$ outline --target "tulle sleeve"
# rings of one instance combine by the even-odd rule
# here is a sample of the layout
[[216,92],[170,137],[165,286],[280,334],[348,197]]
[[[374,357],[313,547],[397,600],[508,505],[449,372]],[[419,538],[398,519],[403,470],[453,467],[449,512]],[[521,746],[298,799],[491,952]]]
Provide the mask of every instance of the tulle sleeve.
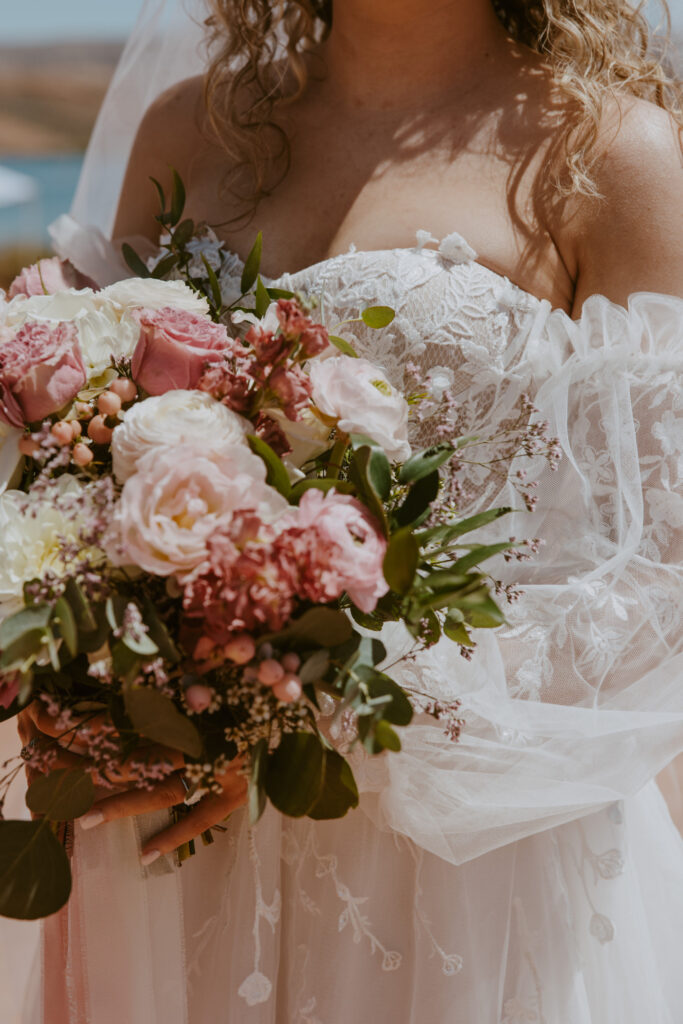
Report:
[[[404,729],[402,753],[358,764],[364,796],[361,805],[378,824],[405,834],[427,850],[457,864],[522,837],[578,817],[634,793],[683,749],[683,569],[681,563],[683,515],[683,400],[680,387],[683,356],[683,300],[642,293],[632,297],[628,311],[598,296],[588,299],[580,322],[553,312],[529,346],[524,367],[537,405],[562,443],[563,458],[558,472],[540,471],[537,510],[506,521],[505,533],[543,537],[545,545],[533,564],[512,566],[524,589],[522,598],[508,608],[508,626],[495,633],[480,630],[479,647],[469,664],[445,640],[400,670],[405,683],[444,697],[461,699],[465,726],[459,743],[453,743],[431,719]],[[404,641],[397,630],[388,641],[395,647]]]

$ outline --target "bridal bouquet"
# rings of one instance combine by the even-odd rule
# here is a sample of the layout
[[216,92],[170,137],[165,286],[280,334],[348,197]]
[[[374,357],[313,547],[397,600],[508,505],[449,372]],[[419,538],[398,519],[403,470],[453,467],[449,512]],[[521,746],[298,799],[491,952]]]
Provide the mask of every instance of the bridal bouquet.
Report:
[[[348,754],[359,743],[370,754],[400,750],[398,727],[408,726],[415,711],[434,715],[457,740],[458,708],[403,689],[391,676],[378,632],[386,621],[404,622],[416,650],[446,635],[468,656],[474,630],[503,622],[493,582],[479,567],[487,557],[522,553],[512,541],[482,546],[462,539],[510,510],[492,507],[459,520],[445,467],[456,476],[472,438],[454,438],[413,453],[408,442],[409,407],[421,397],[399,393],[381,370],[316,321],[300,297],[266,287],[259,276],[260,238],[243,270],[238,297],[228,304],[205,250],[188,251],[193,232],[186,234],[160,274],[139,262],[140,276],[99,290],[52,260],[23,272],[0,309],[0,707],[4,719],[37,699],[53,718],[59,738],[33,741],[3,779],[1,797],[26,762],[37,774],[26,795],[34,821],[0,821],[0,913],[23,919],[51,914],[68,900],[71,874],[58,826],[87,812],[94,799],[94,783],[108,785],[124,763],[138,786],[150,787],[175,768],[159,747],[183,752],[189,803],[214,790],[228,762],[240,757],[248,778],[249,818],[256,823],[268,800],[286,816],[341,817],[359,802]],[[541,428],[530,423],[528,404],[506,442],[519,450],[553,452]],[[89,758],[89,768],[55,769],[58,748],[71,747]],[[363,310],[364,323],[381,330],[394,316],[386,306]],[[177,232],[182,205],[177,196],[164,226]],[[201,279],[187,270],[199,251]]]

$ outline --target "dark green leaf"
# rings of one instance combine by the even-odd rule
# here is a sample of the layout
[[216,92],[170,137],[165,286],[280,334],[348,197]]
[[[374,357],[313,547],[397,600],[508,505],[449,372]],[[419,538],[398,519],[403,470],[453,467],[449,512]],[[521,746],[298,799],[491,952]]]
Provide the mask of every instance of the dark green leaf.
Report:
[[178,255],[171,253],[158,262],[152,271],[152,277],[156,279],[162,279],[175,268],[178,262]]
[[8,647],[24,634],[34,631],[41,631],[46,629],[52,616],[52,606],[46,603],[26,607],[4,619],[0,625],[0,651]]
[[290,299],[295,298],[295,293],[289,290],[275,287],[269,287],[266,289],[271,300],[276,300],[281,298],[286,299]]
[[294,504],[298,504],[301,497],[307,490],[316,489],[327,492],[333,489],[342,494],[353,494],[355,490],[353,484],[347,481],[330,478],[316,478],[298,481],[291,489],[289,496],[290,503]]
[[245,262],[241,278],[241,291],[243,295],[250,291],[257,278],[259,272],[261,260],[263,243],[262,234],[260,231],[257,236],[254,244]]
[[121,641],[117,641],[111,648],[112,664],[113,672],[115,677],[125,683],[130,684],[134,683],[140,673],[141,665],[141,659]]
[[164,659],[172,664],[176,664],[180,659],[180,654],[164,622],[159,615],[152,601],[146,597],[143,603],[143,617],[150,636]]
[[[382,501],[370,477],[370,463],[373,450],[366,446],[364,446],[354,452],[349,464],[349,476],[356,489],[358,496],[367,507],[370,512],[377,520],[384,534],[388,534],[388,526]],[[382,468],[374,475],[376,480],[382,487]]]
[[474,647],[475,643],[471,638],[466,626],[462,623],[447,617],[443,627],[443,631],[446,636],[454,642],[467,647]]
[[251,826],[255,825],[263,814],[267,800],[265,786],[268,763],[268,739],[262,738],[256,744],[251,753],[251,768],[248,783],[248,800],[249,822]]
[[412,587],[419,560],[419,549],[411,527],[402,527],[391,536],[384,559],[383,570],[386,581],[393,590],[401,594],[407,593]]
[[432,544],[445,545],[458,537],[482,527],[513,511],[511,507],[499,507],[467,518],[455,523],[432,527],[417,534],[417,540],[422,548]]
[[30,785],[26,794],[26,802],[28,809],[53,821],[68,821],[79,817],[89,810],[95,800],[95,788],[90,774],[84,770],[77,769],[60,769],[43,776],[38,776]]
[[386,646],[379,639],[371,637],[361,637],[353,662],[354,665],[365,665],[374,666],[385,660],[387,656]]
[[324,782],[323,789],[315,803],[308,812],[308,816],[317,820],[336,819],[345,816],[349,809],[357,807],[359,802],[359,796],[357,786],[350,766],[346,760],[334,750],[325,750]]
[[188,218],[180,222],[173,233],[173,241],[176,246],[181,249],[185,247],[192,237],[194,233],[195,227],[193,220]]
[[184,185],[180,176],[175,168],[171,168],[173,179],[173,184],[170,213],[169,226],[177,225],[182,216],[185,205],[186,197]]
[[63,595],[56,602],[54,611],[55,615],[55,620],[58,625],[59,632],[63,640],[71,655],[74,656],[78,653],[78,633],[76,620],[70,605]]
[[492,598],[488,597],[483,600],[472,607],[468,610],[466,616],[468,624],[474,628],[496,628],[505,622],[505,618],[501,610]]
[[287,469],[282,461],[272,448],[266,442],[256,435],[248,434],[247,439],[252,451],[264,461],[267,471],[267,483],[280,492],[284,497],[288,498],[291,490]]
[[68,857],[63,847],[51,830],[47,821],[4,821],[0,822],[0,915],[16,919],[31,920],[53,914],[67,902],[71,891],[71,877]]
[[156,189],[159,199],[160,205],[160,209],[162,213],[166,210],[166,202],[165,193],[159,181],[155,177],[150,176],[150,180],[154,185]]
[[404,484],[413,483],[439,468],[451,458],[454,452],[454,446],[448,443],[441,443],[433,446],[423,451],[412,455],[402,466],[398,476],[399,482]]
[[297,619],[293,620],[278,636],[302,645],[308,644],[315,645],[323,644],[328,647],[335,647],[342,644],[350,638],[352,631],[352,625],[348,618],[343,612],[323,606],[310,608]]
[[317,801],[323,789],[325,766],[324,748],[315,733],[301,732],[283,734],[280,744],[268,759],[266,782],[267,796],[278,810],[291,817],[300,817],[306,815]]
[[212,296],[213,304],[218,312],[222,307],[222,295],[219,281],[213,268],[203,253],[202,258],[206,271]]
[[412,706],[404,691],[395,681],[385,674],[372,669],[361,669],[357,670],[365,684],[370,698],[373,699],[385,696],[391,697],[391,701],[383,709],[382,716],[392,723],[398,725],[406,725],[410,723],[413,715]]
[[270,305],[270,297],[267,290],[263,284],[261,277],[258,276],[255,292],[255,313],[258,318],[263,318],[265,315]]
[[386,720],[382,719],[376,723],[374,730],[374,738],[376,742],[381,748],[396,751],[400,751],[401,747],[401,742],[398,735]]
[[124,697],[126,710],[136,731],[154,741],[185,753],[192,757],[199,757],[202,752],[202,740],[194,724],[177,709],[171,700],[158,690],[145,687],[134,686],[127,690]]
[[469,554],[458,559],[454,563],[454,569],[461,573],[463,573],[472,568],[479,565],[484,561],[498,554],[514,547],[513,543],[505,542],[495,544],[475,547]]
[[382,328],[387,326],[392,322],[395,317],[395,312],[391,307],[385,306],[376,306],[366,308],[361,314],[361,318],[367,326],[376,329]]
[[64,596],[69,603],[75,616],[79,631],[88,632],[96,630],[98,623],[93,613],[89,602],[82,589],[79,585],[73,578],[69,578],[66,583]]
[[403,503],[395,513],[396,522],[400,527],[412,524],[419,520],[429,508],[438,495],[440,480],[438,471],[435,470],[418,480],[410,489]]
[[384,616],[375,611],[368,613],[363,612],[355,606],[351,606],[351,613],[355,622],[367,629],[375,631],[381,631],[386,620]]
[[23,634],[11,644],[4,648],[0,654],[0,669],[4,670],[17,668],[30,659],[36,656],[43,650],[46,636],[46,630],[34,630]]
[[143,260],[138,255],[129,243],[123,243],[121,247],[121,253],[126,263],[136,276],[142,278],[150,278],[152,275]]
[[351,357],[358,358],[358,354],[350,343],[341,337],[333,335],[329,335],[329,341],[340,351],[344,354]]

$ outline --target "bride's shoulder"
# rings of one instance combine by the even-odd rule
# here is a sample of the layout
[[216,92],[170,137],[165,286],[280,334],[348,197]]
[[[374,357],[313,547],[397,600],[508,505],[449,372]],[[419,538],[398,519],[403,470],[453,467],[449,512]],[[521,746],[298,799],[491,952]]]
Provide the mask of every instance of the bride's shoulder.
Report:
[[155,240],[158,234],[158,226],[153,218],[157,210],[156,194],[149,180],[152,176],[164,183],[168,183],[170,166],[175,168],[184,179],[188,176],[191,164],[197,153],[207,147],[206,116],[203,76],[198,75],[178,82],[159,95],[142,116],[131,152],[122,189],[114,230],[114,237],[119,238],[135,235],[145,235]]

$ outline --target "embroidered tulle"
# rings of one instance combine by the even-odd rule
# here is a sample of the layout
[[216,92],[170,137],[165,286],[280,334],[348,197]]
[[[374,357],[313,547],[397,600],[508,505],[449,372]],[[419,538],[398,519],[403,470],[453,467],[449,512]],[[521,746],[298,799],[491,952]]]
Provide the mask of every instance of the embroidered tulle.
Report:
[[[680,377],[683,342],[683,300],[652,294],[633,295],[628,311],[595,295],[576,323],[479,264],[459,235],[436,247],[423,235],[416,249],[346,253],[279,281],[320,298],[324,319],[331,329],[369,304],[391,304],[398,314],[390,328],[380,332],[348,324],[358,349],[380,363],[399,386],[411,362],[455,387],[472,431],[508,421],[522,392],[529,394],[561,440],[564,457],[556,475],[538,467],[538,510],[506,520],[502,535],[541,536],[547,541],[536,561],[522,565],[524,596],[509,608],[506,629],[483,635],[476,656],[468,664],[445,642],[402,670],[430,693],[461,699],[467,726],[456,745],[430,719],[409,729],[398,757],[355,760],[362,807],[340,822],[289,821],[269,811],[251,835],[241,811],[229,818],[226,832],[179,869],[163,862],[145,875],[138,863],[139,830],[153,831],[153,821],[124,822],[77,835],[74,856],[75,891],[68,910],[47,922],[42,973],[35,972],[26,1024],[349,1024],[373,1020],[427,1024],[677,1024],[683,1011],[683,979],[678,962],[683,922],[683,845],[651,778],[683,748],[682,632],[683,418]],[[482,473],[478,499],[520,504],[498,477]],[[394,658],[407,641],[399,628],[384,637]],[[87,239],[73,231],[68,254],[83,256]],[[428,418],[413,425],[415,442],[430,441]]]

